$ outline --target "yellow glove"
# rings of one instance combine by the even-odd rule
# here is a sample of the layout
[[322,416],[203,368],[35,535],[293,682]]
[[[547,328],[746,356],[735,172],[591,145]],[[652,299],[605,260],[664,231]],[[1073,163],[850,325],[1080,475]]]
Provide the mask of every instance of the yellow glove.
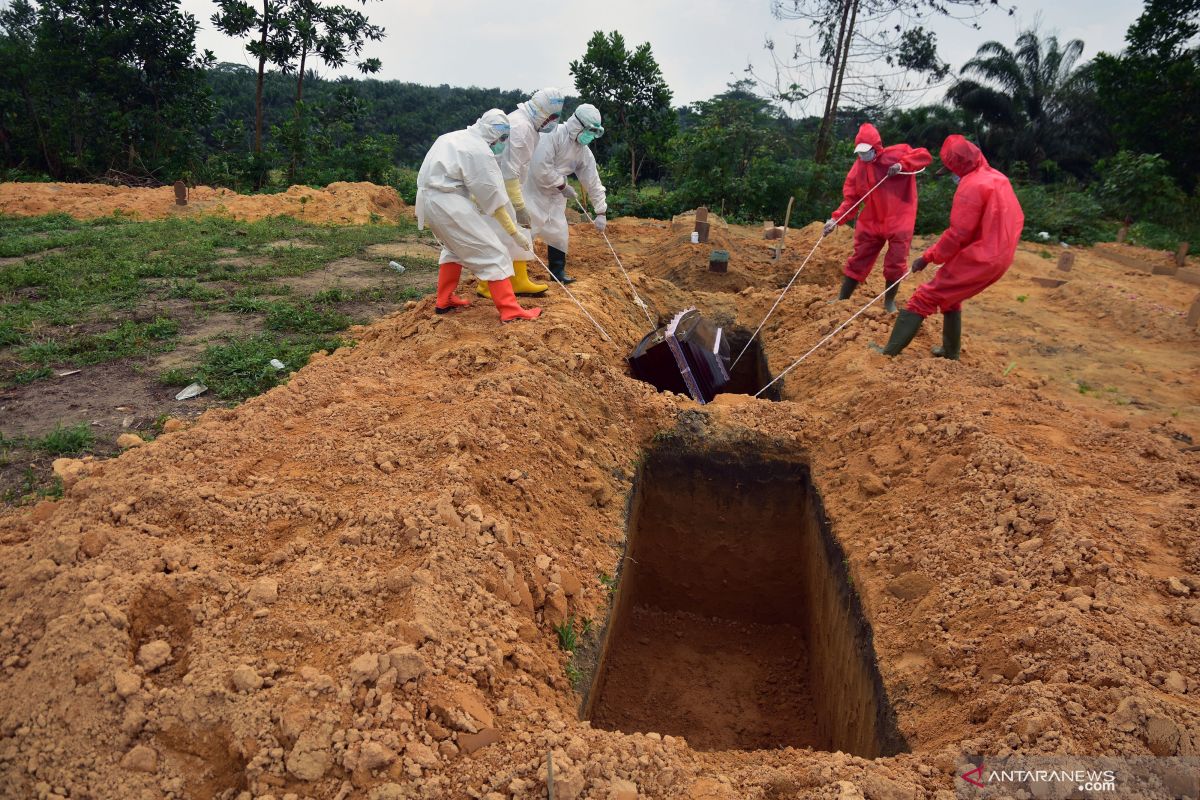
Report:
[[507,193],[513,205],[515,210],[520,211],[524,209],[526,205],[522,192],[519,179],[513,178],[504,182]]
[[514,235],[517,230],[517,226],[507,212],[506,207],[502,206],[493,213],[493,217],[498,221],[509,235]]

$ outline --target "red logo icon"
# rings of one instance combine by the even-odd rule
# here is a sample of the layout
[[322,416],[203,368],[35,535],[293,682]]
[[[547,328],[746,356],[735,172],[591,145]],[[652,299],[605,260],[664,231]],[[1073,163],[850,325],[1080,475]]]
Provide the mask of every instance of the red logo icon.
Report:
[[[983,773],[984,765],[982,764],[960,776],[964,780],[980,788],[985,788],[985,784],[975,778],[983,778]],[[976,776],[974,778],[970,776]]]

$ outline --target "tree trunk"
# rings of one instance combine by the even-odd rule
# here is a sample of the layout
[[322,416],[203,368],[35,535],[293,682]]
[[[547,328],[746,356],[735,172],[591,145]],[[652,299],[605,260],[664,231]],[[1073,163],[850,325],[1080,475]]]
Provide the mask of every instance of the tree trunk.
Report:
[[636,190],[637,184],[637,158],[635,149],[631,142],[629,146],[631,158],[631,187]]
[[825,104],[819,129],[814,159],[816,163],[824,163],[827,158],[832,130],[833,118],[836,114],[834,99],[838,81],[838,75],[842,65],[842,56],[850,8],[854,4],[853,0],[843,0],[841,7],[841,17],[839,21],[837,41],[835,46]]
[[826,107],[822,120],[814,160],[819,164],[827,161],[839,109],[842,86],[854,37],[857,15],[861,0],[847,0],[843,10],[843,19],[834,63],[831,67],[830,84]]
[[[303,83],[308,43],[306,41],[302,47],[296,91],[294,102],[294,123],[293,136],[300,136],[301,105],[303,93]],[[294,139],[292,143],[292,152],[288,175],[289,184],[294,182],[298,161],[298,140]]]
[[[254,155],[262,155],[263,100],[263,93],[267,38],[270,24],[269,17],[269,0],[263,0],[263,14],[261,24],[261,32],[260,43],[262,50],[259,58],[256,87],[255,104],[256,111],[254,145]],[[255,189],[260,189],[262,185],[261,173],[256,169],[255,180]]]

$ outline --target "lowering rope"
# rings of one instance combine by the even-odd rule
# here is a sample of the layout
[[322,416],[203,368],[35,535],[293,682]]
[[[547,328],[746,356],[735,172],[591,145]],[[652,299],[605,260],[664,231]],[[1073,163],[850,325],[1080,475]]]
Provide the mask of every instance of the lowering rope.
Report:
[[885,296],[887,292],[891,290],[912,273],[911,269],[907,269],[900,277],[856,312],[848,319],[823,338],[807,352],[784,370],[776,377],[754,395],[756,398],[777,382],[848,325],[868,308]]
[[[646,317],[652,328],[658,327],[650,313],[646,304],[638,294],[633,284],[620,259],[604,231],[599,231],[607,244],[624,278],[632,293],[635,304],[642,310]],[[594,225],[594,218],[590,215],[576,196],[575,201],[586,218]]]
[[[803,270],[823,240],[826,236],[823,230],[821,235],[768,312],[731,365],[730,369],[736,366],[783,298],[790,289],[796,279]],[[880,185],[888,179],[891,175],[886,174],[845,212],[840,217],[836,218],[835,223],[839,224],[870,196]],[[924,172],[925,168],[911,172],[900,171],[898,175],[916,175]]]
[[600,333],[605,341],[611,342],[611,339],[605,330],[592,316],[581,303],[566,286],[548,267],[531,247],[534,257],[541,266],[567,294],[575,304]]

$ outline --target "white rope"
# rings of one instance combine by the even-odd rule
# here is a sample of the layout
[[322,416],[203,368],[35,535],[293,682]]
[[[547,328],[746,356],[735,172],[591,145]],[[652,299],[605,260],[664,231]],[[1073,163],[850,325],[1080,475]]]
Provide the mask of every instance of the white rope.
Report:
[[911,273],[911,269],[908,269],[893,283],[885,288],[885,290],[871,300],[848,319],[823,338],[807,352],[794,362],[754,395],[756,398],[777,382],[848,325],[868,308],[886,295],[887,292],[899,285]]
[[[599,231],[607,244],[615,259],[632,293],[635,304],[642,310],[646,317],[652,328],[656,328],[657,326],[645,303],[638,294],[630,278],[616,252],[604,231]],[[575,201],[586,218],[594,225],[594,219],[587,211],[580,201],[576,196]]]
[[[826,235],[822,229],[822,233],[808,255],[779,295],[775,302],[731,365],[730,369],[736,366],[783,298],[790,289],[798,276],[805,267]],[[839,224],[861,204],[884,182],[892,175],[886,173],[885,176],[881,179],[845,212],[835,220],[835,224]],[[901,171],[895,174],[904,175],[916,175],[924,172],[925,168],[911,172]]]
[[581,303],[566,286],[548,267],[534,251],[533,256],[542,267],[567,294],[587,318],[596,328],[600,333],[605,341],[612,341],[605,330],[591,315]]

